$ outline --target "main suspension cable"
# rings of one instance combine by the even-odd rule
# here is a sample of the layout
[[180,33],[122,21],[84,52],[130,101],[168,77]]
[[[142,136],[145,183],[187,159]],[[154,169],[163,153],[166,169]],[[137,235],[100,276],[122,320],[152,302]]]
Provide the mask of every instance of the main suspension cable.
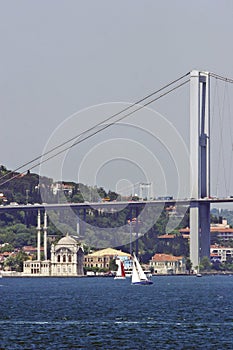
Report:
[[[185,81],[171,89],[163,93],[157,97],[144,104],[139,106],[137,109],[132,111],[112,122],[107,124],[105,123],[107,122],[141,103],[142,102],[155,95],[174,84],[183,79],[191,73],[189,72],[167,84],[161,88],[148,95],[129,106],[103,120],[92,127],[62,143],[49,150],[43,154],[34,158],[30,161],[5,174],[1,178],[0,176],[0,181],[21,169],[29,165],[62,147],[74,140],[81,137],[81,136],[85,136],[84,138],[73,143],[72,145],[61,150],[55,154],[43,160],[26,169],[30,170],[55,157],[69,149],[73,147],[95,135],[111,126],[145,107],[166,95],[180,87],[185,84],[189,81],[189,79]],[[1,183],[0,186],[1,186],[12,180],[20,175],[18,173],[12,177]],[[103,127],[95,132],[94,130],[103,124]],[[94,132],[87,136],[84,135],[92,131]]]

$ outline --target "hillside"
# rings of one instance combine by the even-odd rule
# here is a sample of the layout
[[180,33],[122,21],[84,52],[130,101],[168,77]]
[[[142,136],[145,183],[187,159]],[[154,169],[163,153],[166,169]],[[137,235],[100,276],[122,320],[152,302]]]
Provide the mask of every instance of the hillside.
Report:
[[[44,177],[29,172],[25,174],[16,173],[12,173],[3,166],[0,166],[0,177],[4,177],[3,185],[0,188],[1,198],[1,205],[8,204],[14,202],[26,204],[43,202],[52,203],[63,200],[82,203],[87,198],[92,196],[92,200],[106,199],[109,201],[117,199],[118,194],[110,191],[106,192],[103,188],[92,188],[86,185],[69,182],[54,183],[53,179]],[[130,252],[129,235],[130,228],[128,223],[131,215],[129,209],[125,208],[119,212],[111,213],[104,211],[100,213],[91,209],[87,211],[85,220],[86,222],[84,242],[90,247],[97,248],[109,246],[121,248]],[[164,253],[171,253],[175,255],[183,255],[188,256],[189,251],[187,241],[179,235],[173,240],[169,242],[157,238],[166,232],[166,228],[169,218],[169,211],[165,208],[161,207],[159,208],[148,208],[140,212],[139,231],[144,235],[138,239],[138,245],[140,254],[145,261],[149,259],[155,252]],[[11,244],[13,248],[21,248],[25,245],[36,245],[36,236],[37,212],[32,212],[26,213],[19,211],[11,214],[0,214],[0,244],[7,242]],[[58,240],[67,231],[71,234],[76,234],[77,220],[73,215],[71,220],[69,212],[64,211],[61,213],[55,211],[50,213],[49,222],[48,235],[56,235]],[[183,227],[188,225],[188,215],[187,213],[178,227]],[[132,223],[133,239],[132,247],[135,251],[136,246],[134,228]],[[84,223],[80,223],[81,234],[84,232]]]

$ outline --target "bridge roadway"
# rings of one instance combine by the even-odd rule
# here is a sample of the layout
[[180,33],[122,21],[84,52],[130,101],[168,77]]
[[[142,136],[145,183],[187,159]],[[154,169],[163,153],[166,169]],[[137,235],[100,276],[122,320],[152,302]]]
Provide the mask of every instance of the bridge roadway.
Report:
[[4,205],[0,206],[0,213],[7,212],[22,210],[25,211],[34,211],[39,209],[48,211],[51,210],[60,210],[69,208],[74,209],[87,209],[92,208],[97,210],[105,208],[110,211],[112,208],[116,209],[121,210],[127,207],[131,208],[135,208],[147,205],[148,206],[171,205],[183,205],[190,206],[195,205],[198,203],[233,203],[233,198],[201,198],[199,199],[178,199],[162,200],[140,201],[124,201],[116,202],[118,201],[104,202],[95,203],[97,202],[71,203],[68,202],[64,203],[59,203],[49,204],[45,203],[39,204],[31,204],[23,205],[25,204]]

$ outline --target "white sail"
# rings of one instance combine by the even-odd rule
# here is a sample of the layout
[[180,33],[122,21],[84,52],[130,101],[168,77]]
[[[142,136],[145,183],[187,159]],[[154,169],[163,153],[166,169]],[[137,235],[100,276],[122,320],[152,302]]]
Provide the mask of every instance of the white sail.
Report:
[[119,258],[118,260],[117,258],[116,263],[118,266],[117,272],[115,278],[116,279],[124,279],[126,278],[124,270],[124,267],[122,262]]
[[131,280],[132,284],[152,284],[153,282],[149,280],[148,279],[145,274],[137,258],[134,253],[133,258],[133,267],[132,278]]
[[133,260],[133,267],[131,281],[133,284],[138,283],[140,282],[140,278],[137,267],[136,262],[137,261]]
[[137,267],[138,273],[140,280],[147,280],[147,278],[137,258],[136,257],[135,255],[135,262]]

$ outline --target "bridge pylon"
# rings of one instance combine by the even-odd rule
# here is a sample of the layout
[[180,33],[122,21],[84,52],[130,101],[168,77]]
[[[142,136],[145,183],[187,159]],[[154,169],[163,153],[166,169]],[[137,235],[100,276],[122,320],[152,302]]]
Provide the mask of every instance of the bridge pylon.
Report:
[[190,176],[191,201],[190,210],[190,258],[194,268],[200,264],[200,260],[205,256],[209,257],[210,253],[210,203],[206,202],[201,203],[194,200],[196,200],[210,196],[210,77],[209,73],[193,70],[190,75],[190,163],[191,167]]

